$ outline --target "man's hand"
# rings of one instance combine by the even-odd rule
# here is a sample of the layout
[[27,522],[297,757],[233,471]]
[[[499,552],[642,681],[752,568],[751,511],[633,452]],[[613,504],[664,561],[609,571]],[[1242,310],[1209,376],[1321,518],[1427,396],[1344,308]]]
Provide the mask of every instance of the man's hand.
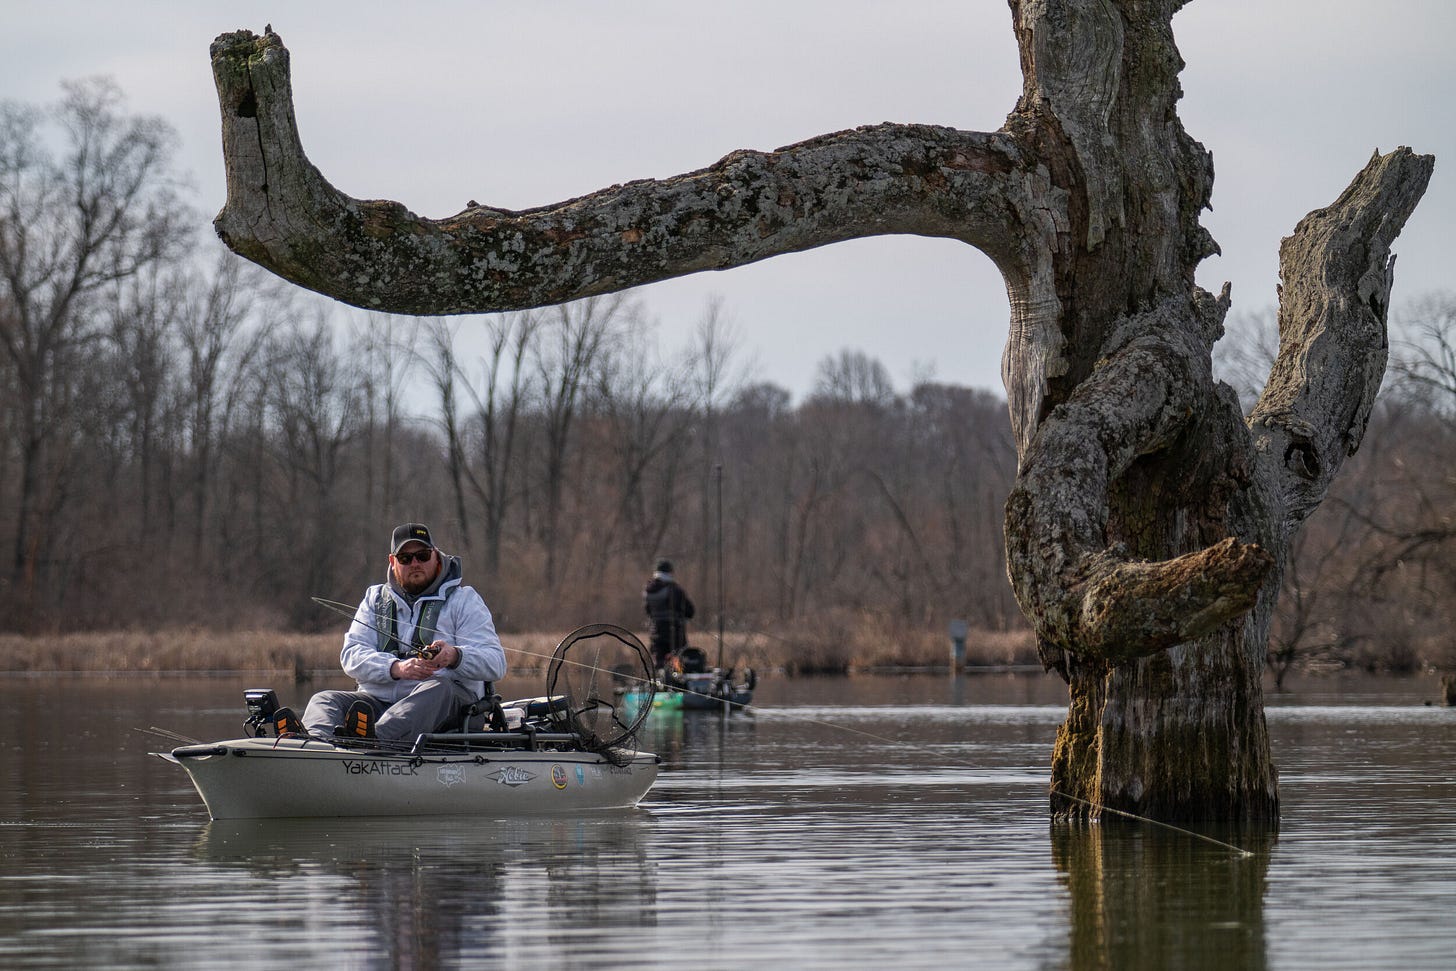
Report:
[[437,640],[421,651],[419,656],[394,662],[391,666],[391,674],[398,680],[424,680],[433,676],[436,672],[453,664],[461,656],[458,648],[442,640]]
[[459,648],[443,640],[436,640],[425,649],[424,653],[435,662],[438,668],[450,667],[458,663],[461,653]]
[[391,675],[398,680],[424,680],[430,678],[441,666],[435,660],[423,657],[412,657],[407,659],[396,661],[391,665]]

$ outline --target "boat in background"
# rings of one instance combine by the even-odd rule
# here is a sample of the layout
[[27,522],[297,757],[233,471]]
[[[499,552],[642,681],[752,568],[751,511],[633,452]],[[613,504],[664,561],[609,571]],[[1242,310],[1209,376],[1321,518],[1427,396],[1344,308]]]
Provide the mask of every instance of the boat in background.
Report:
[[751,667],[744,666],[741,671],[731,667],[709,667],[705,651],[689,645],[669,657],[668,665],[655,685],[629,689],[624,694],[624,703],[630,706],[641,704],[644,696],[649,696],[652,710],[732,710],[751,706],[757,676]]
[[757,677],[752,668],[746,667],[736,676],[735,668],[709,667],[705,651],[689,645],[678,652],[675,664],[670,665],[659,687],[671,697],[679,697],[684,710],[707,710],[723,708],[742,708],[751,704]]
[[717,523],[716,553],[717,565],[717,622],[718,666],[709,666],[707,653],[699,647],[684,646],[668,655],[666,669],[660,672],[656,684],[628,687],[623,696],[639,704],[646,695],[654,709],[711,710],[729,711],[746,708],[751,704],[757,676],[751,667],[743,664],[741,671],[723,664],[725,607],[722,508],[722,464],[715,467]]

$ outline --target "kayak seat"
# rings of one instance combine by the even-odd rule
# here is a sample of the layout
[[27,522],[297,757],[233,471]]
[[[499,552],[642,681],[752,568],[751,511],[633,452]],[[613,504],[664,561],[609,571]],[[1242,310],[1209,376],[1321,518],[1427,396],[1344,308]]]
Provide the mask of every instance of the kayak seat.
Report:
[[700,648],[689,646],[683,648],[678,652],[682,673],[703,673],[708,670],[706,653]]
[[458,717],[439,727],[438,731],[468,733],[488,730],[503,731],[507,728],[500,695],[496,694],[492,683],[486,682],[483,696],[463,709]]

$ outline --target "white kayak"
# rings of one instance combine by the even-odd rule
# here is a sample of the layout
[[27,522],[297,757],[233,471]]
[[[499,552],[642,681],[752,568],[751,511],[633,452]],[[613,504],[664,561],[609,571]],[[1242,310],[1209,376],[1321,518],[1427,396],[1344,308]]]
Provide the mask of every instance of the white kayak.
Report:
[[[632,632],[610,625],[590,625],[570,633],[551,657],[545,697],[504,703],[492,691],[465,712],[457,728],[423,735],[409,742],[280,734],[274,719],[279,703],[271,688],[245,691],[251,737],[184,745],[158,755],[186,770],[213,819],[451,815],[507,817],[616,810],[636,806],[657,779],[658,756],[635,750],[635,731],[652,710],[651,656]],[[623,685],[647,685],[647,689],[628,700]]]
[[448,753],[434,750],[421,754],[361,751],[311,739],[262,737],[237,739],[177,748],[161,756],[185,768],[213,819],[294,817],[385,816],[464,814],[496,817],[584,812],[635,807],[655,782],[659,759],[652,753],[614,751],[607,755],[564,747],[558,750],[494,749]]

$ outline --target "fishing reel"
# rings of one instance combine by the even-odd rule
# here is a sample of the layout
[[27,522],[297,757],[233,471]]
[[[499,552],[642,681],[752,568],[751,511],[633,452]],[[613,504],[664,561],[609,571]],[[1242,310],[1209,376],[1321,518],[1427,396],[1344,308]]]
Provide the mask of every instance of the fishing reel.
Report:
[[264,737],[266,733],[263,726],[272,724],[273,716],[279,708],[276,692],[272,689],[245,689],[245,705],[250,715],[244,724],[253,731],[255,737]]

